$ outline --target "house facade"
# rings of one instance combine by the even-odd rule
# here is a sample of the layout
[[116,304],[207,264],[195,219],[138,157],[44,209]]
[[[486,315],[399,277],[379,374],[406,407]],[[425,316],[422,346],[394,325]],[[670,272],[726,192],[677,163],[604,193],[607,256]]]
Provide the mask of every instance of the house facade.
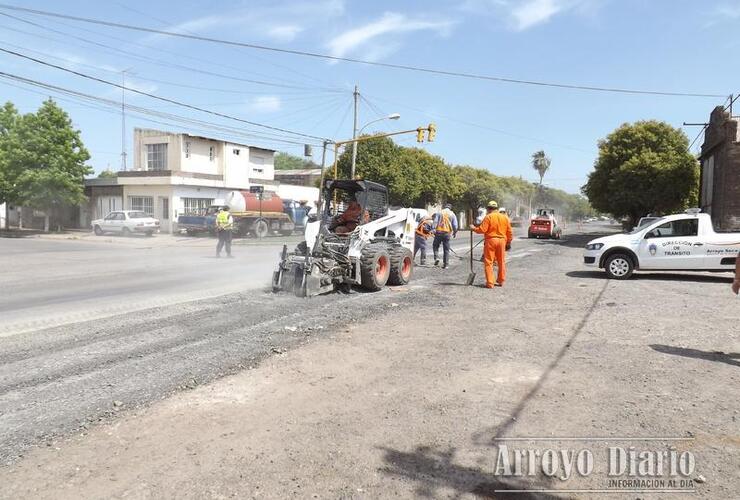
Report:
[[711,215],[715,230],[719,232],[735,232],[740,231],[740,130],[738,117],[734,117],[721,106],[714,109],[710,116],[710,120],[707,126],[700,156],[701,170],[700,193],[700,206],[702,211]]
[[86,181],[86,193],[90,202],[80,213],[80,227],[89,227],[90,221],[104,216],[112,210],[142,210],[158,218],[163,232],[176,232],[176,222],[179,215],[204,209],[210,205],[223,203],[228,193],[233,190],[248,190],[251,185],[264,185],[266,190],[276,191],[277,186],[274,180],[274,150],[187,134],[136,128],[134,132],[134,170],[118,172],[117,177],[105,179],[90,179]]

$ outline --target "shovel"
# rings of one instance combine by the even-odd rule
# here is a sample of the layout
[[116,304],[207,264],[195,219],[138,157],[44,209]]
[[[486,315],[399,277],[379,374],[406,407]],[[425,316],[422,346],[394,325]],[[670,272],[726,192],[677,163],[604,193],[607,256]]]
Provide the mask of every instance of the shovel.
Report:
[[[466,283],[467,286],[472,286],[474,282],[476,275],[473,270],[473,232],[471,229],[470,234],[470,251],[469,253],[470,271],[467,278]],[[471,210],[470,215],[470,219],[472,222],[472,212]]]

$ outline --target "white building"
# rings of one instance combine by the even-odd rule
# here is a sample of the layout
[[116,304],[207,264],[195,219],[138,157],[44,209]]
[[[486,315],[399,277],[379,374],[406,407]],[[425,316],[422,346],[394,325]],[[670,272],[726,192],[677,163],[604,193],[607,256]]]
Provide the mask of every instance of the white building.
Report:
[[277,185],[274,180],[274,151],[267,149],[188,134],[136,128],[134,132],[133,170],[118,173],[116,178],[106,179],[91,179],[86,182],[86,189],[90,202],[86,210],[81,213],[81,227],[88,227],[91,220],[104,216],[110,211],[123,209],[142,210],[160,219],[162,232],[174,231],[178,215],[223,202],[230,190],[248,190],[251,185],[263,185],[267,191],[277,191]]

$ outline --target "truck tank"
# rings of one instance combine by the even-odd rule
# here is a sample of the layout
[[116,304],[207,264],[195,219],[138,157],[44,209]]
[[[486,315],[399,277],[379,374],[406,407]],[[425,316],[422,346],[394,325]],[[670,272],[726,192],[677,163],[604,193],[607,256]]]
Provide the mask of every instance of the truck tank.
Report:
[[[236,213],[252,211],[256,212],[260,211],[260,201],[258,195],[247,191],[230,191],[225,198],[225,204],[229,206],[232,213]],[[274,193],[265,191],[262,195],[262,204],[261,208],[262,212],[283,212],[283,202],[281,198]]]

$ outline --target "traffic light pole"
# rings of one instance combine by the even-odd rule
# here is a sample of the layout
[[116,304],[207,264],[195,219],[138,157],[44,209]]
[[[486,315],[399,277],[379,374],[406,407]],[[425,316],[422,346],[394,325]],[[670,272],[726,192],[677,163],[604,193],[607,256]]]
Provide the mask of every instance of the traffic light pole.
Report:
[[[417,133],[417,142],[424,142],[424,132],[427,132],[428,142],[432,142],[436,136],[436,127],[434,123],[430,123],[427,127],[420,127],[413,129],[361,137],[343,141],[334,142],[334,162],[333,167],[334,175],[334,179],[338,179],[338,150],[340,146],[351,144],[356,148],[357,143],[375,139],[400,135],[413,133]],[[354,168],[351,169],[352,176],[349,178],[354,179]]]

